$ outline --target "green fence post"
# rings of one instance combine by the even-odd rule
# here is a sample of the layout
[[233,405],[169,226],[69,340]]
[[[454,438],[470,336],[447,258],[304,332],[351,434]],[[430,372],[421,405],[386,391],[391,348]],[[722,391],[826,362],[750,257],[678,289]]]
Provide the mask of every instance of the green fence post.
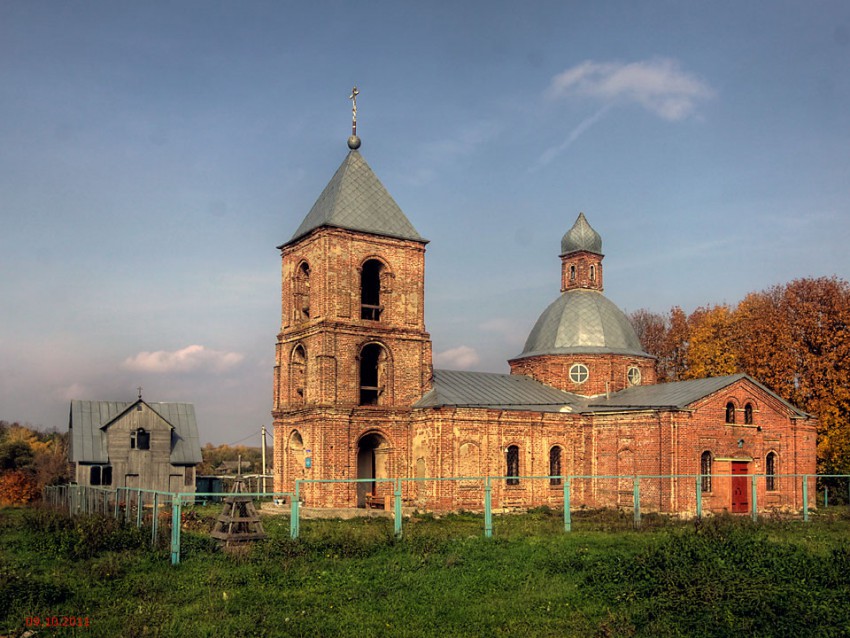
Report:
[[395,516],[394,527],[395,537],[399,539],[402,537],[402,497],[401,478],[396,478],[396,487],[394,495],[394,518]]
[[808,523],[809,519],[808,496],[808,476],[804,475],[802,480],[803,482],[802,486],[803,504],[803,521]]
[[568,477],[564,479],[563,495],[564,499],[564,528],[565,532],[571,532],[571,519],[570,488],[570,478]]
[[180,560],[181,524],[181,499],[179,494],[172,494],[172,529],[171,552],[171,563],[175,566],[179,564]]
[[152,527],[151,546],[154,547],[156,546],[156,540],[158,528],[158,492],[154,492],[153,500],[152,505],[153,509],[152,518]]
[[828,508],[828,486],[824,485],[824,509]]
[[639,527],[641,523],[640,501],[639,488],[639,479],[636,475],[633,480],[634,509],[634,526]]
[[117,520],[119,517],[119,510],[120,494],[122,488],[118,487],[114,493],[115,497],[114,506],[114,518]]
[[293,497],[291,504],[290,513],[291,518],[290,523],[290,535],[292,539],[297,539],[299,535],[299,501],[300,481],[296,480],[295,483],[295,487]]
[[136,524],[137,528],[140,528],[142,524],[143,514],[143,493],[141,488],[138,493],[137,502],[137,517]]
[[703,514],[702,509],[702,475],[697,475],[696,480],[696,515],[698,519],[701,519]]
[[493,533],[492,510],[492,505],[491,496],[492,488],[489,475],[485,480],[484,506],[485,510],[485,528],[484,530],[486,538],[491,538]]
[[754,473],[751,477],[751,501],[752,505],[751,510],[751,517],[753,521],[757,521],[758,516],[757,501],[757,489],[756,476]]

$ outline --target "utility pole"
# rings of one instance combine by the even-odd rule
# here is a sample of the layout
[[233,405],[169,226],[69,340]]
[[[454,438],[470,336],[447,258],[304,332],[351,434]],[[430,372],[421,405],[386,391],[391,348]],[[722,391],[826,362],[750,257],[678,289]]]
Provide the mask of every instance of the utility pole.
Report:
[[266,437],[267,431],[265,425],[262,425],[261,431],[262,439],[262,491],[264,495],[266,492],[266,475],[267,471],[266,466]]

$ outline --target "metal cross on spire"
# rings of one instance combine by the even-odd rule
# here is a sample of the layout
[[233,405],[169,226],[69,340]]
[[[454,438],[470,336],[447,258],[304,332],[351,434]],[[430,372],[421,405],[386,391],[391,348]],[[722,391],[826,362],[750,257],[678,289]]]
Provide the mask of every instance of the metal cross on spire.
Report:
[[357,121],[357,106],[356,101],[359,91],[355,84],[352,90],[351,94],[349,98],[352,102],[352,137],[357,135],[356,127]]
[[140,386],[137,388],[138,392],[138,399],[142,399],[142,387]]
[[352,134],[348,140],[348,145],[351,150],[355,150],[359,148],[361,144],[360,138],[357,135],[357,106],[356,101],[359,91],[355,84],[352,90],[351,94],[349,98],[352,102]]

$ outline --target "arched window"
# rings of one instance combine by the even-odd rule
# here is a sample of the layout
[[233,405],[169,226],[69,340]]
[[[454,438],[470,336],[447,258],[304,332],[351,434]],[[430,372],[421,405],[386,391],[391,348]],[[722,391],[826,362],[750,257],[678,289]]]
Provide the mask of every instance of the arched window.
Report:
[[712,491],[711,479],[712,469],[712,454],[708,451],[704,451],[701,456],[700,468],[701,480],[701,491],[707,493]]
[[294,293],[294,303],[296,320],[307,320],[310,316],[310,269],[309,265],[306,261],[302,261],[296,271]]
[[596,273],[595,266],[591,264],[589,274],[590,272],[590,281],[595,281],[596,277]]
[[507,448],[506,455],[506,485],[519,485],[519,449],[517,445],[512,445]]
[[576,280],[576,269],[575,265],[570,265],[569,272],[569,278],[572,283]]
[[777,454],[774,452],[769,452],[766,458],[766,467],[765,471],[766,477],[766,491],[776,491],[776,476]]
[[560,477],[562,473],[562,450],[560,446],[554,446],[550,449],[549,460],[549,465],[550,485],[554,486],[561,485],[562,481]]
[[131,432],[130,449],[146,450],[150,450],[150,433],[142,428],[139,428]]
[[361,273],[361,318],[367,320],[380,321],[383,309],[381,302],[381,287],[382,273],[384,266],[381,262],[375,259],[364,262]]
[[360,392],[359,405],[378,405],[382,403],[382,396],[387,387],[388,381],[387,362],[388,356],[384,347],[376,343],[372,343],[367,345],[361,350],[359,360],[360,384]]
[[751,403],[746,403],[744,410],[744,421],[746,425],[753,425],[753,407]]
[[306,376],[307,358],[305,349],[302,344],[297,344],[292,352],[290,369],[291,381],[291,401],[294,403],[304,403],[306,396]]
[[730,401],[726,405],[726,413],[725,422],[728,424],[735,424],[735,411],[736,411],[734,403]]

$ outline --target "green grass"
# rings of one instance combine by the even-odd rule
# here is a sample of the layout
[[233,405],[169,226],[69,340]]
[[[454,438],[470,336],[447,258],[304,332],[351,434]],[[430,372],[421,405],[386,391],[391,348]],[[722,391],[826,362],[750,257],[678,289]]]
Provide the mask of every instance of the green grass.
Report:
[[[265,518],[269,539],[237,555],[223,552],[201,531],[183,533],[183,563],[171,568],[166,549],[148,550],[149,531],[117,525],[108,519],[90,517],[71,522],[48,511],[0,509],[0,634],[20,635],[28,615],[88,616],[91,626],[75,633],[88,636],[633,636],[850,636],[850,518],[844,508],[806,524],[797,521],[767,520],[754,524],[747,519],[723,517],[695,523],[645,515],[641,531],[632,529],[631,517],[613,512],[576,512],[573,532],[565,535],[561,515],[545,510],[495,517],[493,539],[483,539],[483,516],[470,514],[405,519],[403,540],[395,540],[389,519],[345,521],[304,520],[299,541],[288,539],[288,519]],[[191,517],[190,527],[203,529],[219,510],[206,507]],[[40,635],[72,635],[68,630],[43,630]]]

